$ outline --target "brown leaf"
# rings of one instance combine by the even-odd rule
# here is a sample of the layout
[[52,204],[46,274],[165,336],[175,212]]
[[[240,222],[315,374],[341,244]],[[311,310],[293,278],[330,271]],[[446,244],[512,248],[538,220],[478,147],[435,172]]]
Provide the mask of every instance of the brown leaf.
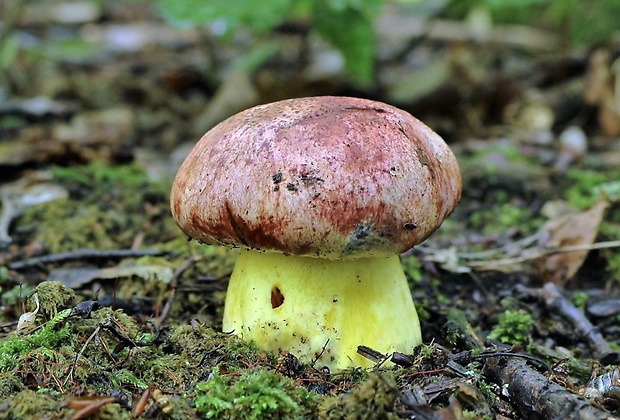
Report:
[[[600,200],[592,206],[589,210],[578,213],[566,214],[549,220],[542,229],[538,245],[542,248],[550,248],[580,245],[591,245],[595,240],[604,212],[608,205],[607,200]],[[543,282],[547,283],[564,284],[574,275],[581,266],[587,256],[588,250],[580,251],[564,252],[542,256],[536,261],[538,270]]]
[[61,407],[67,407],[74,410],[70,418],[73,420],[77,420],[86,418],[98,412],[100,408],[106,405],[117,401],[116,397],[102,396],[82,397],[70,396],[61,403]]
[[617,104],[619,99],[614,96],[610,95],[601,102],[598,116],[600,125],[604,135],[608,138],[613,138],[620,135],[620,111]]
[[595,105],[599,104],[605,97],[612,93],[611,75],[609,67],[611,62],[611,54],[609,50],[605,48],[597,48],[592,53],[589,58],[588,68],[586,74],[586,84],[584,94],[584,99],[587,104]]
[[443,420],[458,420],[464,418],[461,405],[457,398],[452,395],[449,399],[449,405],[437,411],[436,414]]
[[612,52],[605,48],[597,48],[590,56],[586,77],[586,86],[584,94],[584,99],[586,103],[598,106],[598,117],[602,132],[606,137],[611,138],[617,137],[620,133],[620,110],[618,106],[619,102],[618,79],[620,76],[620,60],[612,61]]

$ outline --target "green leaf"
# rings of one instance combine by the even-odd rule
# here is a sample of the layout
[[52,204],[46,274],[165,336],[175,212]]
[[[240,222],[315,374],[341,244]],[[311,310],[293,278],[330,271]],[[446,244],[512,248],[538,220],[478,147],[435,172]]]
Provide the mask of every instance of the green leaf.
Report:
[[[313,12],[314,18],[314,25],[318,33],[334,45],[344,56],[347,70],[362,81],[367,82],[372,80],[374,69],[374,62],[375,40],[373,21],[370,11],[374,8],[360,10],[349,7],[339,10],[328,7],[321,1],[316,1]],[[375,2],[368,2],[375,5]]]
[[0,67],[5,69],[9,67],[13,62],[17,54],[19,49],[19,45],[17,37],[15,34],[9,34],[3,41],[0,45]]
[[239,27],[247,27],[258,33],[264,33],[282,23],[287,19],[310,6],[315,30],[342,52],[348,70],[362,81],[371,81],[374,67],[375,42],[373,21],[378,15],[385,0],[318,0],[314,1],[284,0],[270,0],[262,3],[257,8],[255,0],[158,0],[157,4],[162,15],[169,23],[182,27],[197,26],[221,21],[225,27],[225,33],[229,34]]
[[219,21],[225,22],[228,32],[240,26],[246,26],[258,32],[266,32],[284,21],[288,16],[293,6],[294,0],[271,0],[261,3],[258,7],[255,0],[158,0],[157,3],[162,16],[170,23],[180,27],[187,27],[198,26]]

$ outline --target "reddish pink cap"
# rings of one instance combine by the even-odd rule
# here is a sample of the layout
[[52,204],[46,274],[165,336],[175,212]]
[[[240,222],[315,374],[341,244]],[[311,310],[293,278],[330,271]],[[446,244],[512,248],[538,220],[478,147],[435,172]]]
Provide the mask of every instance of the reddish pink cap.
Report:
[[183,232],[201,242],[333,259],[386,256],[400,253],[425,240],[454,209],[461,196],[462,182],[457,160],[445,142],[427,126],[406,112],[383,103],[362,99],[343,97],[308,97],[261,105],[241,112],[220,123],[202,137],[179,169],[171,193],[172,214]]

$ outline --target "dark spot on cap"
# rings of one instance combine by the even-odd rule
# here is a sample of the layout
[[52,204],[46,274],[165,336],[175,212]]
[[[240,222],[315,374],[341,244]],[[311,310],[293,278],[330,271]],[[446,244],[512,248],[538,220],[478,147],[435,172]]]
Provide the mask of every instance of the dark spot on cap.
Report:
[[301,181],[306,185],[310,185],[319,184],[323,182],[324,180],[318,176],[318,174],[310,172],[306,172],[308,173],[302,173],[301,176]]
[[406,223],[403,225],[404,229],[408,230],[412,230],[418,227],[413,223]]
[[435,173],[434,169],[430,164],[428,156],[425,153],[423,148],[419,146],[416,150],[416,152],[418,159],[421,164],[421,165],[426,166],[429,170],[433,179],[435,178]]

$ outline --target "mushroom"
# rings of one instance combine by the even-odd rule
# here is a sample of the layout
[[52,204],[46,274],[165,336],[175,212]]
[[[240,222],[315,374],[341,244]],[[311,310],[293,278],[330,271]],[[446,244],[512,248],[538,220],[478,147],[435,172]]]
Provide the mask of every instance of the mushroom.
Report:
[[384,103],[350,97],[311,97],[276,102],[247,109],[218,124],[201,138],[178,171],[171,193],[171,211],[181,231],[202,243],[241,248],[227,291],[222,330],[236,333],[266,350],[290,352],[304,361],[337,370],[353,366],[367,367],[372,363],[356,353],[361,344],[383,353],[409,352],[421,342],[420,324],[398,255],[424,240],[436,230],[455,207],[461,195],[461,177],[456,158],[442,138],[410,114]]

